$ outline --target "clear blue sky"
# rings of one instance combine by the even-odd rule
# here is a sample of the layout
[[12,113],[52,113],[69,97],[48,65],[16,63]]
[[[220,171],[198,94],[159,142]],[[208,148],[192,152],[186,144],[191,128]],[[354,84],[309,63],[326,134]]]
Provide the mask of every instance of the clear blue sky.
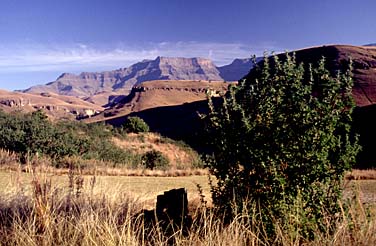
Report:
[[273,51],[291,50],[309,46],[333,43],[359,45],[376,42],[376,0],[319,0],[313,1],[303,0],[131,0],[0,0],[0,88],[11,90],[25,88],[35,84],[43,84],[53,80],[63,72],[100,71],[125,67],[144,59],[153,59],[157,56],[178,56],[191,57],[198,56],[211,58],[218,65],[230,63],[235,57],[248,57],[252,54],[260,55],[264,50]]

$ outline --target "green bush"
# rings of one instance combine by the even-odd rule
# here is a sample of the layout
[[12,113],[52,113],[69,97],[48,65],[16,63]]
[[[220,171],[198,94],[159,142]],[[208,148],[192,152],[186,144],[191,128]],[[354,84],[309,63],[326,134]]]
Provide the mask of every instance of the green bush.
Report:
[[143,166],[145,166],[145,168],[153,170],[154,169],[163,169],[167,168],[169,164],[169,160],[164,156],[162,152],[156,150],[152,150],[143,154],[142,158],[141,158]]
[[138,117],[128,117],[126,121],[123,126],[123,128],[126,132],[139,133],[145,132],[149,132],[149,127],[146,122],[142,119]]
[[29,114],[17,114],[11,115],[3,113],[0,113],[0,148],[6,149],[20,153],[23,155],[36,154],[47,155],[55,158],[59,158],[65,156],[79,155],[84,153],[87,150],[84,146],[86,142],[81,138],[75,136],[72,132],[68,132],[61,128],[57,127],[48,120],[46,115],[41,111],[37,111]]
[[[295,56],[285,54],[284,61],[280,61],[277,56],[273,56],[272,64],[266,56],[263,65],[257,67],[243,80],[236,86],[230,87],[228,92],[217,105],[213,99],[209,100],[210,113],[206,116],[208,133],[210,138],[209,142],[212,154],[207,161],[208,166],[217,179],[217,185],[212,187],[213,201],[219,212],[224,213],[227,219],[231,219],[236,211],[252,211],[246,204],[256,204],[259,211],[259,218],[253,218],[265,222],[267,235],[272,239],[276,232],[274,225],[291,226],[300,231],[308,238],[312,238],[316,227],[326,231],[338,214],[341,195],[341,186],[345,171],[349,170],[353,164],[359,148],[356,137],[350,135],[351,114],[354,105],[351,93],[352,83],[350,70],[334,76],[325,68],[325,59],[321,60],[316,68],[302,64],[297,64]],[[293,225],[287,219],[286,214],[294,210],[298,204],[304,208]]]
[[42,111],[38,111],[28,114],[23,114],[19,113],[13,114],[6,114],[0,110],[0,148],[17,152],[21,154],[21,161],[25,163],[29,156],[36,155],[45,155],[50,157],[54,160],[57,167],[64,166],[64,158],[71,156],[79,156],[85,159],[94,159],[112,162],[115,165],[125,165],[136,166],[140,161],[140,155],[122,149],[112,143],[111,138],[113,135],[113,131],[111,127],[102,123],[96,124],[88,124],[73,122],[60,122],[56,124],[50,122]]

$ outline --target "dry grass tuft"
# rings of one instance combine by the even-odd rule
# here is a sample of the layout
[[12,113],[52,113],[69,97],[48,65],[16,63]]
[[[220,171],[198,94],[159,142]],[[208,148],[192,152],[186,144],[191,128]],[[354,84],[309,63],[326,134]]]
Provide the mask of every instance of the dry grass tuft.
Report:
[[0,150],[0,166],[7,165],[18,165],[19,161],[19,156],[15,153],[7,150],[1,149]]

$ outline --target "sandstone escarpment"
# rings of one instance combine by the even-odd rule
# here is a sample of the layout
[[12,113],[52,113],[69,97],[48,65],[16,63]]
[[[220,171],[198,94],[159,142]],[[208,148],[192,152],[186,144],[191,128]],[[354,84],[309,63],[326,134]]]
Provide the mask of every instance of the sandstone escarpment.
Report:
[[193,81],[183,80],[179,81],[161,80],[157,81],[151,81],[142,83],[139,85],[134,87],[129,95],[112,105],[102,113],[86,121],[89,122],[100,121],[122,116],[152,108],[174,106],[182,105],[188,103],[207,100],[208,92],[214,95],[224,94],[230,84],[222,81]]
[[232,64],[221,67],[216,67],[212,61],[208,59],[200,58],[162,57],[158,57],[154,60],[146,60],[137,63],[127,68],[123,68],[111,71],[101,72],[85,72],[78,75],[68,73],[64,73],[54,81],[44,85],[37,85],[23,91],[24,92],[38,94],[48,92],[63,95],[74,96],[96,104],[102,106],[110,104],[112,96],[128,95],[134,86],[146,81],[163,80],[183,80],[198,81],[202,80],[209,81],[237,81],[247,74],[252,65],[250,59],[236,59]]

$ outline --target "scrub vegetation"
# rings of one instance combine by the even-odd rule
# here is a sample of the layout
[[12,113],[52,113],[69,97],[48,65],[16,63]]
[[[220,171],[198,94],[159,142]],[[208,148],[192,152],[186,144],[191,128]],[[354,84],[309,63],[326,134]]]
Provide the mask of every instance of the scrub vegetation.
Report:
[[[190,180],[189,212],[192,219],[190,224],[177,229],[172,233],[166,234],[158,223],[150,225],[143,220],[144,208],[152,205],[156,198],[149,197],[153,202],[146,202],[139,193],[118,187],[111,182],[107,185],[112,191],[97,191],[98,175],[104,167],[123,171],[122,175],[126,175],[125,170],[148,170],[154,173],[163,172],[167,174],[174,170],[203,170],[198,168],[203,166],[198,155],[185,144],[148,133],[148,129],[141,119],[130,118],[124,127],[116,129],[103,124],[51,123],[41,111],[25,115],[0,113],[0,162],[3,169],[18,170],[16,177],[22,177],[22,170],[28,173],[30,181],[28,186],[15,185],[15,189],[0,193],[0,242],[5,245],[233,245],[374,245],[376,241],[376,207],[371,190],[374,184],[360,177],[372,178],[373,171],[351,171],[359,150],[358,137],[351,132],[353,101],[352,97],[351,60],[348,70],[332,73],[325,68],[325,58],[317,64],[299,64],[293,54],[265,57],[263,63],[251,71],[247,77],[219,98],[208,101],[209,113],[203,117],[206,127],[208,140],[204,165],[208,168],[208,182],[194,176],[184,177]],[[191,154],[189,164],[171,163],[172,158],[161,150],[169,148],[173,142],[175,150],[179,149]],[[137,183],[151,181],[142,189],[145,191],[163,183],[169,178],[138,177]],[[56,185],[48,175],[50,167],[52,174],[58,174],[59,170],[66,170],[59,174],[66,178],[65,185]],[[173,185],[183,181],[183,177],[174,178]],[[197,181],[196,190],[192,190],[192,183]],[[94,170],[87,172],[94,176],[84,176],[86,170]]]

